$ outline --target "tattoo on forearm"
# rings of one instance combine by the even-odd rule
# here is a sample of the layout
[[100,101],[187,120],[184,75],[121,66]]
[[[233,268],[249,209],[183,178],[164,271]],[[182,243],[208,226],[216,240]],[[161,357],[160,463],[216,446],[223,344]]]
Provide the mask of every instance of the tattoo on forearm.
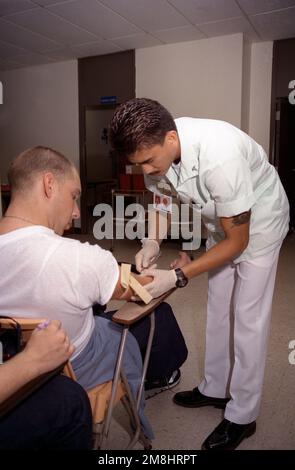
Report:
[[248,211],[240,214],[239,214],[236,216],[232,217],[232,220],[233,226],[237,226],[245,224],[249,222],[251,214],[251,210]]

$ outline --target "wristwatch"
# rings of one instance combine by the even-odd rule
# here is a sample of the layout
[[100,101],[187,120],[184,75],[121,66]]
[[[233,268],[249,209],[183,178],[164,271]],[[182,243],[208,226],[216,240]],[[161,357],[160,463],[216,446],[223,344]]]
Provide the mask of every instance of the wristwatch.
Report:
[[176,268],[175,271],[177,278],[175,286],[180,288],[185,287],[188,283],[188,279],[180,268]]

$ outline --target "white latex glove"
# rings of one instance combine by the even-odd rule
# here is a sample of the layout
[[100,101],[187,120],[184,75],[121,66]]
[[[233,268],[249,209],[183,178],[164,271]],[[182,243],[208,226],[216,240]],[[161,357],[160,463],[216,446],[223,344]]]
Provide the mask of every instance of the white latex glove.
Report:
[[[141,299],[136,295],[132,295],[134,296],[131,296],[130,300],[136,302],[141,301]],[[149,270],[155,270],[157,268],[157,264],[156,263],[152,265],[149,268]],[[144,274],[145,270],[144,269],[141,274],[140,273],[139,277],[146,275]]]
[[143,271],[143,275],[152,276],[154,280],[150,283],[145,285],[146,290],[150,293],[153,298],[156,298],[176,286],[176,282],[177,278],[176,274],[174,270],[149,269]]
[[138,272],[142,272],[143,269],[150,267],[158,256],[160,252],[160,248],[158,243],[156,240],[144,239],[142,241],[142,249],[136,254],[135,258],[136,268]]

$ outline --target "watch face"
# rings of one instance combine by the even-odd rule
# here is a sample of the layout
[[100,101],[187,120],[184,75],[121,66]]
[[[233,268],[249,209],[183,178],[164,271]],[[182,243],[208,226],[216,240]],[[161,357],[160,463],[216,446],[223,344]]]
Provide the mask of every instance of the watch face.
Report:
[[177,287],[182,288],[180,287],[185,287],[187,285],[188,281],[187,277],[184,274],[181,269],[178,268],[175,270],[177,278],[176,285]]

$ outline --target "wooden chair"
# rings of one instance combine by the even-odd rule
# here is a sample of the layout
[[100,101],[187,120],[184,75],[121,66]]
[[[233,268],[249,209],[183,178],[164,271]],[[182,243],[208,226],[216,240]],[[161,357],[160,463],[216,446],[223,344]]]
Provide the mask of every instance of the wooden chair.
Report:
[[[93,420],[93,448],[97,449],[102,447],[108,438],[113,410],[116,404],[121,401],[131,420],[132,434],[131,438],[126,448],[131,450],[137,442],[141,443],[145,449],[151,449],[151,442],[144,434],[141,425],[138,413],[141,399],[144,389],[144,384],[151,348],[155,326],[155,320],[154,311],[159,304],[170,295],[171,291],[145,305],[141,302],[126,302],[113,316],[113,321],[122,325],[122,333],[113,380],[99,385],[87,391],[92,410]],[[149,315],[150,317],[150,330],[143,367],[139,392],[135,401],[131,391],[122,366],[126,341],[129,327],[141,319]],[[0,414],[5,412],[38,387],[38,384],[44,383],[46,377],[42,377],[39,381],[35,380],[22,389],[14,396],[9,399],[7,403],[1,404],[0,410]],[[41,318],[27,319],[29,318],[14,318],[21,325],[24,342],[28,340],[31,333],[45,319]],[[46,376],[50,376],[59,371],[61,371],[67,376],[76,381],[75,375],[70,362],[68,362],[62,366]],[[14,324],[11,320],[0,318],[0,329],[14,328]]]

